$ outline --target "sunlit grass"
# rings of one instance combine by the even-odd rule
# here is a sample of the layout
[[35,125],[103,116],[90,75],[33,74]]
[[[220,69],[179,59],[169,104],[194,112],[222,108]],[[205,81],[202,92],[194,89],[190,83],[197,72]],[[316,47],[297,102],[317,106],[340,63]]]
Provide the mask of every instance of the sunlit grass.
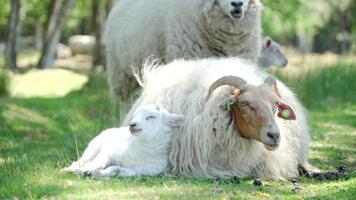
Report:
[[19,53],[17,59],[17,63],[20,68],[23,68],[29,66],[36,66],[38,61],[40,57],[40,52],[33,50],[28,50]]
[[62,69],[49,69],[45,70],[32,70],[24,74],[14,74],[10,83],[10,95],[13,97],[30,98],[37,97],[54,98],[63,97],[72,91],[81,89],[86,82],[88,81],[88,77],[84,75],[75,73],[71,71]]
[[[287,181],[272,181],[262,180],[264,186],[258,187],[252,184],[253,178],[245,178],[238,180],[222,180],[216,181],[198,178],[146,177],[103,179],[84,178],[71,175],[61,175],[58,171],[80,155],[92,137],[104,129],[109,127],[118,126],[117,116],[113,113],[108,97],[108,92],[105,74],[95,74],[90,77],[90,81],[80,90],[74,91],[63,97],[49,99],[45,98],[0,98],[0,199],[14,198],[23,199],[175,199],[316,199],[353,199],[356,195],[356,173],[352,171],[356,170],[356,93],[351,90],[355,83],[353,77],[356,77],[355,65],[345,64],[338,64],[327,67],[321,67],[312,73],[306,70],[302,73],[291,76],[284,72],[287,68],[281,71],[271,70],[292,88],[306,106],[309,112],[311,130],[310,163],[323,170],[334,170],[337,165],[345,165],[350,172],[344,179],[329,181],[321,181],[300,177],[301,190],[294,192],[292,183]],[[69,83],[65,81],[60,84]]]

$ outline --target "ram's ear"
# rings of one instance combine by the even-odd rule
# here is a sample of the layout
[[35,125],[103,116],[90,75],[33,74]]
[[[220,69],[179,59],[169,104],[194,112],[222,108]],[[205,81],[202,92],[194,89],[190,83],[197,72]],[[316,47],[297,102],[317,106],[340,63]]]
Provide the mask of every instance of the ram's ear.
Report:
[[185,120],[185,116],[184,116],[180,114],[169,113],[165,113],[163,116],[164,123],[172,127],[178,127],[183,125],[181,124],[183,124]]
[[296,120],[296,116],[294,110],[288,105],[284,103],[280,102],[276,105],[278,106],[278,111],[277,116],[283,119],[288,120]]

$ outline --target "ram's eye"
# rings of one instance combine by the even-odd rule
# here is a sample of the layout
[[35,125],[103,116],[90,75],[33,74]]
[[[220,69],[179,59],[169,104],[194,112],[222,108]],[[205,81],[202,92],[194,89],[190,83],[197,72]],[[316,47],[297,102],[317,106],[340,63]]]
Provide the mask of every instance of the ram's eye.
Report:
[[240,101],[240,106],[249,106],[250,104],[246,101]]
[[147,119],[145,120],[149,120],[156,119],[156,117],[154,116],[149,116],[145,118]]
[[245,101],[241,101],[240,104],[240,106],[249,108],[250,110],[255,111],[256,111],[255,107],[250,104],[249,102]]

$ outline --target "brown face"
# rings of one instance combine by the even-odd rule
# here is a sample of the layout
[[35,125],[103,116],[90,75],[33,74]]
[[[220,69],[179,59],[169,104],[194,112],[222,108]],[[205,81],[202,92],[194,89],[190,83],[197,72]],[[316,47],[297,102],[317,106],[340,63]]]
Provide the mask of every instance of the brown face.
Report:
[[278,109],[278,117],[287,120],[295,120],[296,118],[295,114],[291,107],[281,101],[281,96],[278,90],[275,78],[270,75],[265,79],[264,83],[259,86],[250,85],[243,79],[239,77],[230,75],[232,76],[224,76],[216,80],[209,88],[207,98],[209,98],[210,94],[217,88],[223,85],[230,85],[232,90],[229,98],[224,100],[219,106],[221,109],[231,111],[239,133],[243,138],[252,139],[262,142],[267,150],[274,150],[278,148],[281,139],[279,128],[275,120],[275,115]]
[[236,103],[233,108],[232,113],[241,136],[248,139],[253,139],[262,142],[268,150],[275,150],[279,146],[280,138],[280,134],[279,129],[275,121],[275,114],[277,110],[278,96],[274,91],[272,87],[266,84],[263,84],[257,87],[252,85],[248,85],[238,92],[240,93],[235,97]]

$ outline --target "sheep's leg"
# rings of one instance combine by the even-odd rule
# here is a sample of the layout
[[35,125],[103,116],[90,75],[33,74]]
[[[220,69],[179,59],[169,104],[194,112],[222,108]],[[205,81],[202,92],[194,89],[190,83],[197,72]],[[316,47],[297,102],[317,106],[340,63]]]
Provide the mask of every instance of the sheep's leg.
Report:
[[83,175],[81,174],[87,175],[91,175],[92,172],[96,170],[99,170],[104,169],[108,166],[110,165],[110,159],[108,156],[102,155],[99,154],[95,159],[87,163],[83,166],[82,167],[79,172],[78,175]]
[[71,165],[60,170],[62,171],[59,172],[64,173],[75,173],[80,170],[80,167],[78,161],[73,161]]
[[303,175],[310,176],[314,173],[316,173],[320,172],[320,170],[316,168],[311,165],[306,161],[305,162],[298,164],[298,170],[300,175]]
[[[121,123],[128,112],[130,108],[132,99],[131,98],[135,91],[139,86],[135,78],[132,74],[132,70],[129,65],[125,67],[126,63],[122,63],[118,57],[115,50],[108,47],[107,61],[108,67],[108,79],[110,95],[113,102],[113,107],[114,107],[113,111],[115,115],[119,114],[119,119]],[[139,64],[141,63],[136,63]]]
[[91,171],[90,174],[86,174],[89,175],[97,177],[112,177],[117,176],[126,177],[139,175],[139,173],[134,169],[129,168],[125,168],[118,166],[112,166],[108,167],[106,169],[98,170]]
[[73,163],[69,166],[61,170],[62,173],[68,173],[70,172],[75,173],[79,173],[81,167],[82,167],[87,163],[95,159],[95,158],[98,154],[100,151],[100,145],[90,144],[89,145],[85,150],[83,154],[80,158],[79,160],[72,162]]
[[79,160],[77,161],[80,167],[84,166],[87,163],[94,160],[96,158],[100,151],[101,150],[100,145],[96,144],[89,144],[89,145],[85,150],[83,154]]

